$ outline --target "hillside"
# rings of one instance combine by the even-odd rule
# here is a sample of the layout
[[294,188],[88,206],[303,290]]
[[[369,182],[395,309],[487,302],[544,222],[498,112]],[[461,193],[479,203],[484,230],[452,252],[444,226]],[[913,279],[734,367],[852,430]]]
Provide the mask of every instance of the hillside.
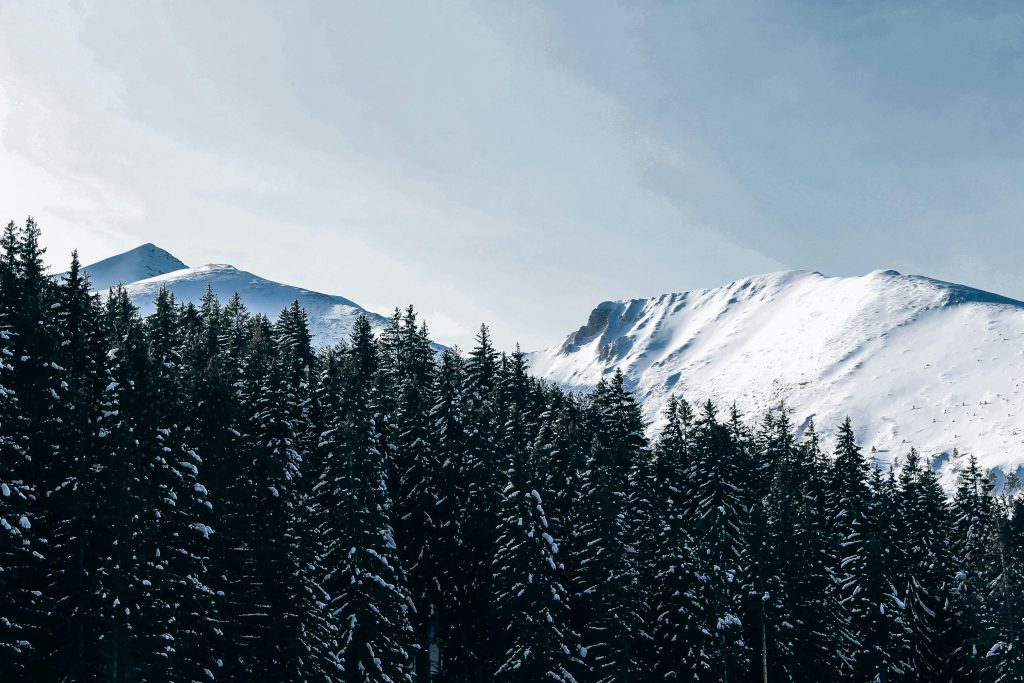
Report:
[[882,461],[900,457],[913,445],[936,460],[948,484],[958,463],[952,452],[975,453],[984,465],[1008,473],[1024,463],[1024,303],[964,286],[890,271],[877,271],[861,277],[827,277],[817,272],[791,271],[752,277],[718,288],[634,300],[605,302],[595,307],[587,322],[561,344],[529,355],[533,371],[566,387],[588,389],[619,367],[644,403],[646,416],[656,428],[664,402],[675,392],[695,404],[710,398],[720,402],[736,401],[743,413],[756,415],[775,402],[785,400],[802,430],[812,418],[821,432],[830,433],[847,413],[852,417],[862,444]]
[[[153,312],[153,300],[160,288],[165,286],[181,302],[198,302],[209,286],[223,303],[236,291],[251,312],[264,314],[272,320],[295,299],[307,310],[315,345],[330,345],[347,338],[353,322],[360,315],[366,315],[374,327],[379,329],[388,323],[385,317],[369,311],[344,297],[316,292],[272,281],[226,264],[211,264],[189,268],[167,252],[152,245],[143,246],[86,267],[95,288],[100,291],[120,283],[124,285],[143,315]],[[132,276],[163,269],[155,275],[131,280]]]

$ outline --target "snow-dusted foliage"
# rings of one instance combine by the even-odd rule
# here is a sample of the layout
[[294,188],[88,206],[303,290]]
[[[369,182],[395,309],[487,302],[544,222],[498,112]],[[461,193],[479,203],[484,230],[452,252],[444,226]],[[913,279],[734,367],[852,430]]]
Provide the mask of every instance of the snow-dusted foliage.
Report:
[[180,302],[198,304],[208,290],[225,301],[237,292],[250,312],[263,315],[272,320],[294,301],[298,301],[307,312],[312,337],[318,345],[323,346],[345,341],[357,317],[366,316],[376,330],[387,328],[387,319],[368,311],[344,297],[320,293],[272,281],[226,264],[208,264],[189,268],[166,251],[148,244],[86,267],[95,288],[103,296],[119,283],[123,285],[134,303],[146,316],[154,311],[154,301],[161,289],[166,289]]
[[[0,240],[0,681],[391,683],[741,681],[1014,682],[1024,680],[1024,516],[1020,482],[1010,473],[997,495],[992,474],[966,456],[947,498],[935,462],[907,446],[896,467],[879,468],[864,452],[850,419],[827,425],[836,445],[826,456],[813,423],[794,424],[794,409],[776,400],[750,421],[699,394],[699,405],[670,395],[652,431],[622,372],[597,381],[593,393],[575,395],[530,375],[525,353],[499,353],[484,326],[469,353],[437,349],[411,307],[379,325],[354,313],[344,341],[323,349],[302,301],[286,301],[272,318],[233,295],[222,304],[214,281],[178,300],[172,280],[196,274],[185,268],[154,277],[153,301],[142,318],[131,290],[115,286],[100,300],[76,259],[60,279],[46,276],[36,225],[9,225]],[[109,273],[175,267],[174,261],[144,249],[133,262],[107,264]],[[937,285],[914,281],[922,297]]]
[[510,448],[507,484],[503,488],[496,549],[493,566],[497,653],[495,681],[548,680],[560,683],[574,683],[584,669],[579,636],[571,631],[569,598],[563,583],[565,570],[558,543],[551,534],[554,530],[545,513],[539,467],[520,408],[513,404],[503,437]]

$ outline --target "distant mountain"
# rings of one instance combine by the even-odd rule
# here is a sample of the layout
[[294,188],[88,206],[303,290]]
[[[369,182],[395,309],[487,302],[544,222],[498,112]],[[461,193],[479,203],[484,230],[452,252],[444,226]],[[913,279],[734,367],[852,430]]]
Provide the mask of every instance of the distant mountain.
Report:
[[772,404],[785,399],[801,431],[811,419],[827,438],[847,413],[852,418],[862,444],[882,462],[904,456],[911,446],[934,458],[948,485],[964,454],[975,453],[983,465],[1008,473],[1024,466],[1024,303],[964,286],[890,271],[877,271],[862,277],[828,277],[816,272],[792,271],[752,277],[718,288],[634,300],[605,302],[595,307],[587,322],[558,345],[529,355],[533,372],[569,388],[588,389],[619,367],[642,401],[648,418],[656,428],[667,400],[673,392],[696,404],[711,398],[726,405],[734,400],[747,416],[758,416]]
[[379,329],[388,324],[387,319],[343,297],[325,294],[275,282],[225,264],[211,264],[189,268],[169,253],[150,243],[84,268],[90,273],[94,289],[105,295],[105,290],[118,284],[124,284],[135,304],[145,316],[154,310],[154,298],[161,287],[165,286],[181,302],[198,302],[209,286],[223,303],[236,291],[251,312],[264,314],[272,320],[293,301],[298,300],[308,313],[314,344],[328,345],[347,338],[353,323],[359,315],[365,315],[375,329]]
[[148,243],[131,250],[95,263],[84,268],[90,278],[93,289],[104,290],[119,284],[126,284],[187,268],[185,264],[166,251],[150,243]]

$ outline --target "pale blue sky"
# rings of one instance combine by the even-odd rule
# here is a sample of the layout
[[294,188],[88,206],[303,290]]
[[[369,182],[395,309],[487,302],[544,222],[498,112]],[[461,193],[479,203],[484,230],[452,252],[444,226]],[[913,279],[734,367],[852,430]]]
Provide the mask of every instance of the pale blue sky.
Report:
[[77,245],[88,262],[151,240],[191,264],[225,261],[274,279],[345,296],[380,312],[412,301],[424,312],[440,340],[465,345],[481,320],[491,324],[501,345],[534,348],[558,342],[600,301],[717,285],[744,275],[792,267],[852,275],[884,267],[958,281],[1024,299],[1024,11],[1019,3],[724,2],[626,3],[48,2],[10,0],[0,5],[0,215],[21,219],[29,211],[42,221],[55,266]]

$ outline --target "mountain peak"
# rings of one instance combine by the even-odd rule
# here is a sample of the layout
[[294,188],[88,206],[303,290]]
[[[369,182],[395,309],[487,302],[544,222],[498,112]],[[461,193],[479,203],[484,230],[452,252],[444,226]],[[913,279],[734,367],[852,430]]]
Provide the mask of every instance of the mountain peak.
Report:
[[[316,292],[269,280],[229,264],[210,263],[199,266],[177,268],[124,283],[128,294],[144,316],[153,312],[155,296],[164,287],[180,302],[199,302],[209,289],[223,303],[237,292],[250,312],[262,314],[274,321],[280,312],[294,301],[299,301],[308,314],[310,330],[315,344],[321,346],[334,344],[348,337],[355,319],[361,315],[366,316],[375,329],[383,329],[389,323],[386,318],[366,310],[344,297]],[[151,245],[144,245],[126,255],[136,252],[162,254],[180,264],[174,257],[156,247],[147,252],[146,247]]]
[[97,290],[104,290],[119,284],[127,284],[187,268],[187,265],[165,250],[151,243],[145,243],[135,248],[84,267],[83,270],[89,275],[92,287]]
[[644,405],[646,420],[657,430],[668,398],[675,393],[695,404],[708,399],[737,404],[752,418],[784,399],[797,426],[813,421],[827,434],[849,414],[861,443],[882,461],[903,457],[912,445],[927,457],[944,457],[943,480],[949,485],[958,466],[948,454],[976,454],[983,465],[1008,472],[1024,463],[1024,416],[1015,409],[1024,395],[1024,303],[970,287],[890,270],[877,270],[859,277],[831,277],[808,271],[788,271],[748,277],[716,288],[598,304],[585,323],[558,345],[528,355],[533,372],[567,388],[587,390],[619,368]]
[[902,274],[898,271],[894,269],[878,269],[871,272],[868,276],[885,277],[902,277]]

